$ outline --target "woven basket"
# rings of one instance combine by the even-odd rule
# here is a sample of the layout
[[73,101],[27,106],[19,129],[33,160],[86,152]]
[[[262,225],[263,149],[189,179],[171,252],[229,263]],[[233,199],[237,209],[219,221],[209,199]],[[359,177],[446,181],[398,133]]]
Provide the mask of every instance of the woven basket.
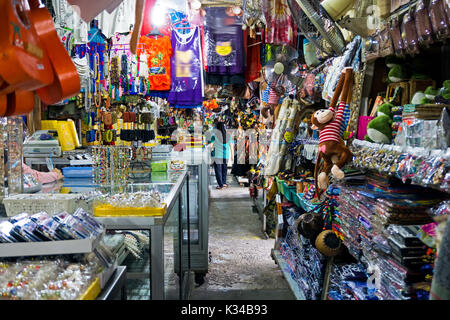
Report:
[[43,211],[51,215],[57,214],[63,212],[74,213],[79,207],[89,212],[92,203],[80,199],[80,195],[76,194],[18,194],[3,199],[4,204],[7,216],[14,216],[22,213],[35,214]]
[[386,97],[389,101],[394,95],[395,90],[397,87],[401,87],[401,91],[399,94],[400,99],[396,99],[400,101],[400,104],[397,104],[393,102],[393,104],[397,105],[404,105],[409,103],[410,99],[409,91],[410,87],[409,82],[407,81],[401,81],[403,82],[392,83],[388,85],[386,93]]

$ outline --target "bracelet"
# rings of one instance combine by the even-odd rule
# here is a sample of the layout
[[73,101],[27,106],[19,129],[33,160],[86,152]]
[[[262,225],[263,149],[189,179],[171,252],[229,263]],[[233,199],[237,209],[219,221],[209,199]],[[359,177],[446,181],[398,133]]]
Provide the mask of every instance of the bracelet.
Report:
[[100,141],[102,141],[102,137],[101,132],[100,130],[94,130],[95,132],[95,137],[94,141],[102,142]]
[[112,130],[107,130],[105,133],[104,137],[106,142],[109,143],[111,143],[113,140],[113,134]]

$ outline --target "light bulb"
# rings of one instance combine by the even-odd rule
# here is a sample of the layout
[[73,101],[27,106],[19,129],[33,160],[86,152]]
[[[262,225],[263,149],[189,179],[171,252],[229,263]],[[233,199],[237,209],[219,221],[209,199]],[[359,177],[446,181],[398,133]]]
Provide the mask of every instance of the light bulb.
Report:
[[161,5],[155,5],[152,9],[151,16],[151,20],[153,25],[157,27],[159,27],[165,24],[166,20],[166,12],[167,14],[166,7],[165,7]]

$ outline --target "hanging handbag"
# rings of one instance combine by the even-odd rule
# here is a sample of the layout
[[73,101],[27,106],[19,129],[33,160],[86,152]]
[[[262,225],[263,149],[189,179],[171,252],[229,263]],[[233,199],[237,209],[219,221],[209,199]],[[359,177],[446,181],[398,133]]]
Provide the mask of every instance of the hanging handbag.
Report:
[[384,57],[389,56],[394,54],[394,48],[392,40],[389,31],[387,27],[386,27],[381,30],[380,30],[378,34],[379,50],[379,55],[380,57]]
[[411,7],[406,13],[403,18],[401,29],[401,35],[406,52],[411,55],[419,54],[418,41],[418,37],[414,17],[414,12]]
[[389,32],[393,43],[394,49],[394,53],[397,55],[403,55],[404,53],[404,46],[401,34],[399,22],[397,18],[393,18],[391,21],[389,28]]
[[432,28],[428,10],[424,0],[420,0],[416,8],[415,15],[415,24],[417,32],[418,40],[419,44],[423,45],[427,47],[432,43]]
[[367,38],[365,45],[365,50],[364,54],[365,58],[366,61],[370,61],[375,59],[379,57],[379,48],[380,48],[378,40],[378,36],[376,33],[375,35]]
[[111,126],[113,122],[112,120],[112,116],[110,112],[105,112],[104,114],[103,112],[102,120],[105,126]]
[[445,11],[444,5],[442,0],[432,0],[430,3],[429,10],[430,18],[433,31],[436,36],[439,40],[443,40],[449,36],[449,26],[447,22],[447,17]]

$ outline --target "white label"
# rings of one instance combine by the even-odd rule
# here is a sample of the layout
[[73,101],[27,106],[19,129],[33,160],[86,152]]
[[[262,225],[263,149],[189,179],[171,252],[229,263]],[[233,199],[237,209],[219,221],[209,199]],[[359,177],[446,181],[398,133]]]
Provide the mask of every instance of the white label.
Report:
[[278,224],[283,224],[283,218],[282,214],[279,214],[278,217]]

